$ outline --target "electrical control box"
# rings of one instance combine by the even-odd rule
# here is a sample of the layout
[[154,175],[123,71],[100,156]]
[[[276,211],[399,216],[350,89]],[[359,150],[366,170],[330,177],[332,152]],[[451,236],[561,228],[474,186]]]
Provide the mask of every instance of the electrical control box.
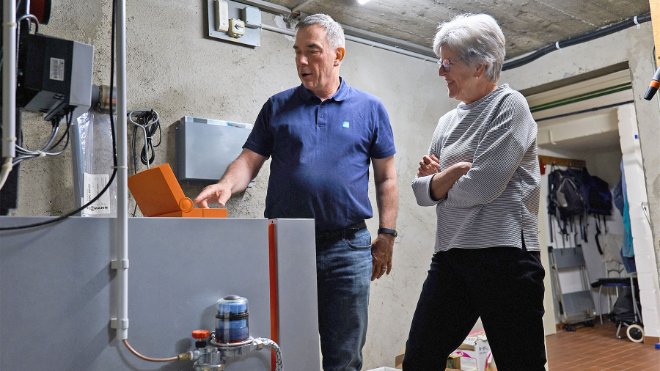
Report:
[[254,29],[261,27],[261,13],[259,9],[255,7],[247,6],[241,10],[241,15],[246,27]]
[[247,5],[240,2],[228,0],[207,0],[207,13],[208,37],[210,38],[241,45],[253,47],[260,47],[261,26],[261,10],[256,7]]
[[175,125],[176,159],[176,176],[181,181],[216,182],[224,173],[228,165],[239,155],[246,140],[252,129],[253,125],[226,121],[187,116],[183,116]]
[[17,99],[17,104],[25,110],[44,113],[46,120],[65,113],[67,109],[74,107],[88,108],[91,103],[93,56],[93,46],[78,42],[37,34],[29,34],[22,38],[23,45],[20,51],[18,68],[20,72],[18,80]]

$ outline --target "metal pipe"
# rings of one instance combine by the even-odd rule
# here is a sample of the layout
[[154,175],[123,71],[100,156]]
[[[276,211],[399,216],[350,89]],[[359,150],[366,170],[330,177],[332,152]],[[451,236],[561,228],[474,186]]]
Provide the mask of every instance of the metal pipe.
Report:
[[116,327],[118,340],[127,340],[129,323],[128,316],[128,199],[127,180],[128,176],[127,159],[127,125],[126,62],[126,0],[118,0],[116,14],[116,52],[117,120],[116,132],[117,132],[117,214],[115,220],[115,235],[117,259],[117,279],[118,287],[117,318],[118,322]]
[[[428,48],[402,40],[381,35],[368,31],[358,29],[354,27],[342,25],[344,29],[346,40],[352,41],[371,46],[427,61],[436,61],[435,55],[432,49]],[[298,16],[297,11],[313,0],[308,0],[291,9],[262,0],[244,0],[243,3],[255,6],[261,9],[274,14],[284,16],[286,20],[294,15]],[[289,35],[294,35],[293,31],[283,29],[262,24],[262,29]]]
[[[392,46],[350,35],[345,35],[345,39],[347,40],[366,45],[382,49],[401,54],[411,57],[421,59],[425,61],[430,61],[434,63],[436,62],[436,58],[421,54],[398,48]],[[261,29],[291,36],[295,36],[295,31],[265,24],[261,24]]]
[[291,12],[291,10],[283,6],[266,1],[262,0],[241,0],[242,3],[260,8],[262,10],[275,14],[285,15],[288,16]]
[[434,51],[430,47],[426,47],[403,40],[378,34],[377,33],[361,29],[346,25],[347,26],[342,26],[345,32],[347,39],[352,38],[350,37],[368,41],[383,49],[388,48],[387,50],[398,52],[402,50],[419,55],[424,56],[435,63],[437,59]]
[[3,86],[2,101],[2,121],[3,125],[2,136],[2,156],[5,160],[0,171],[0,188],[1,190],[12,169],[12,161],[15,157],[16,131],[16,39],[17,24],[16,23],[16,0],[4,1],[3,12],[3,35],[2,66],[3,70],[2,79]]

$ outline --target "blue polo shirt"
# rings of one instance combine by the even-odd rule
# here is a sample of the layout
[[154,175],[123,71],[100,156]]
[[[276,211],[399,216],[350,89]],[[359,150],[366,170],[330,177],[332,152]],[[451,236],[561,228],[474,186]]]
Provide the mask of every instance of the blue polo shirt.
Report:
[[395,154],[393,135],[388,115],[383,105],[376,97],[352,88],[341,78],[340,86],[333,97],[323,102],[302,85],[274,95],[262,107],[252,131],[243,147],[266,157],[272,156],[265,211],[265,218],[315,218],[317,231],[339,229],[372,217],[373,213],[368,196],[370,158],[385,158]]

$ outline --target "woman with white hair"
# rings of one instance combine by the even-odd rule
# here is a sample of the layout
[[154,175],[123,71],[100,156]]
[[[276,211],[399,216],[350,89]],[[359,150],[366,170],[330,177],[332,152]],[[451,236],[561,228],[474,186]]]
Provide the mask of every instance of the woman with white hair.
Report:
[[439,75],[446,81],[449,97],[460,101],[457,107],[440,118],[434,133],[428,155],[423,156],[412,187],[419,206],[436,206],[437,228],[434,254],[413,318],[403,364],[404,370],[444,370],[448,357],[464,340],[480,316],[499,371],[543,369],[546,362],[542,319],[545,272],[540,262],[538,235],[539,184],[540,176],[536,145],[537,127],[524,97],[506,84],[497,85],[505,54],[505,39],[498,24],[491,16],[466,14],[440,25],[434,40],[434,50],[439,57]]

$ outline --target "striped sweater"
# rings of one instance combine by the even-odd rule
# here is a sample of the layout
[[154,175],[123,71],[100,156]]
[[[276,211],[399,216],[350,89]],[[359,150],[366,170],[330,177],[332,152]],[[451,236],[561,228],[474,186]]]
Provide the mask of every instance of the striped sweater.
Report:
[[472,162],[472,168],[454,184],[444,199],[435,202],[430,195],[430,184],[432,175],[413,179],[412,187],[419,206],[436,206],[437,224],[435,251],[444,251],[454,248],[482,248],[498,246],[522,247],[522,237],[528,251],[538,251],[538,215],[540,191],[540,175],[536,144],[537,128],[525,99],[521,94],[504,84],[488,95],[470,104],[459,104],[457,108],[441,117],[435,130],[429,151],[440,159],[441,170],[460,161]]

